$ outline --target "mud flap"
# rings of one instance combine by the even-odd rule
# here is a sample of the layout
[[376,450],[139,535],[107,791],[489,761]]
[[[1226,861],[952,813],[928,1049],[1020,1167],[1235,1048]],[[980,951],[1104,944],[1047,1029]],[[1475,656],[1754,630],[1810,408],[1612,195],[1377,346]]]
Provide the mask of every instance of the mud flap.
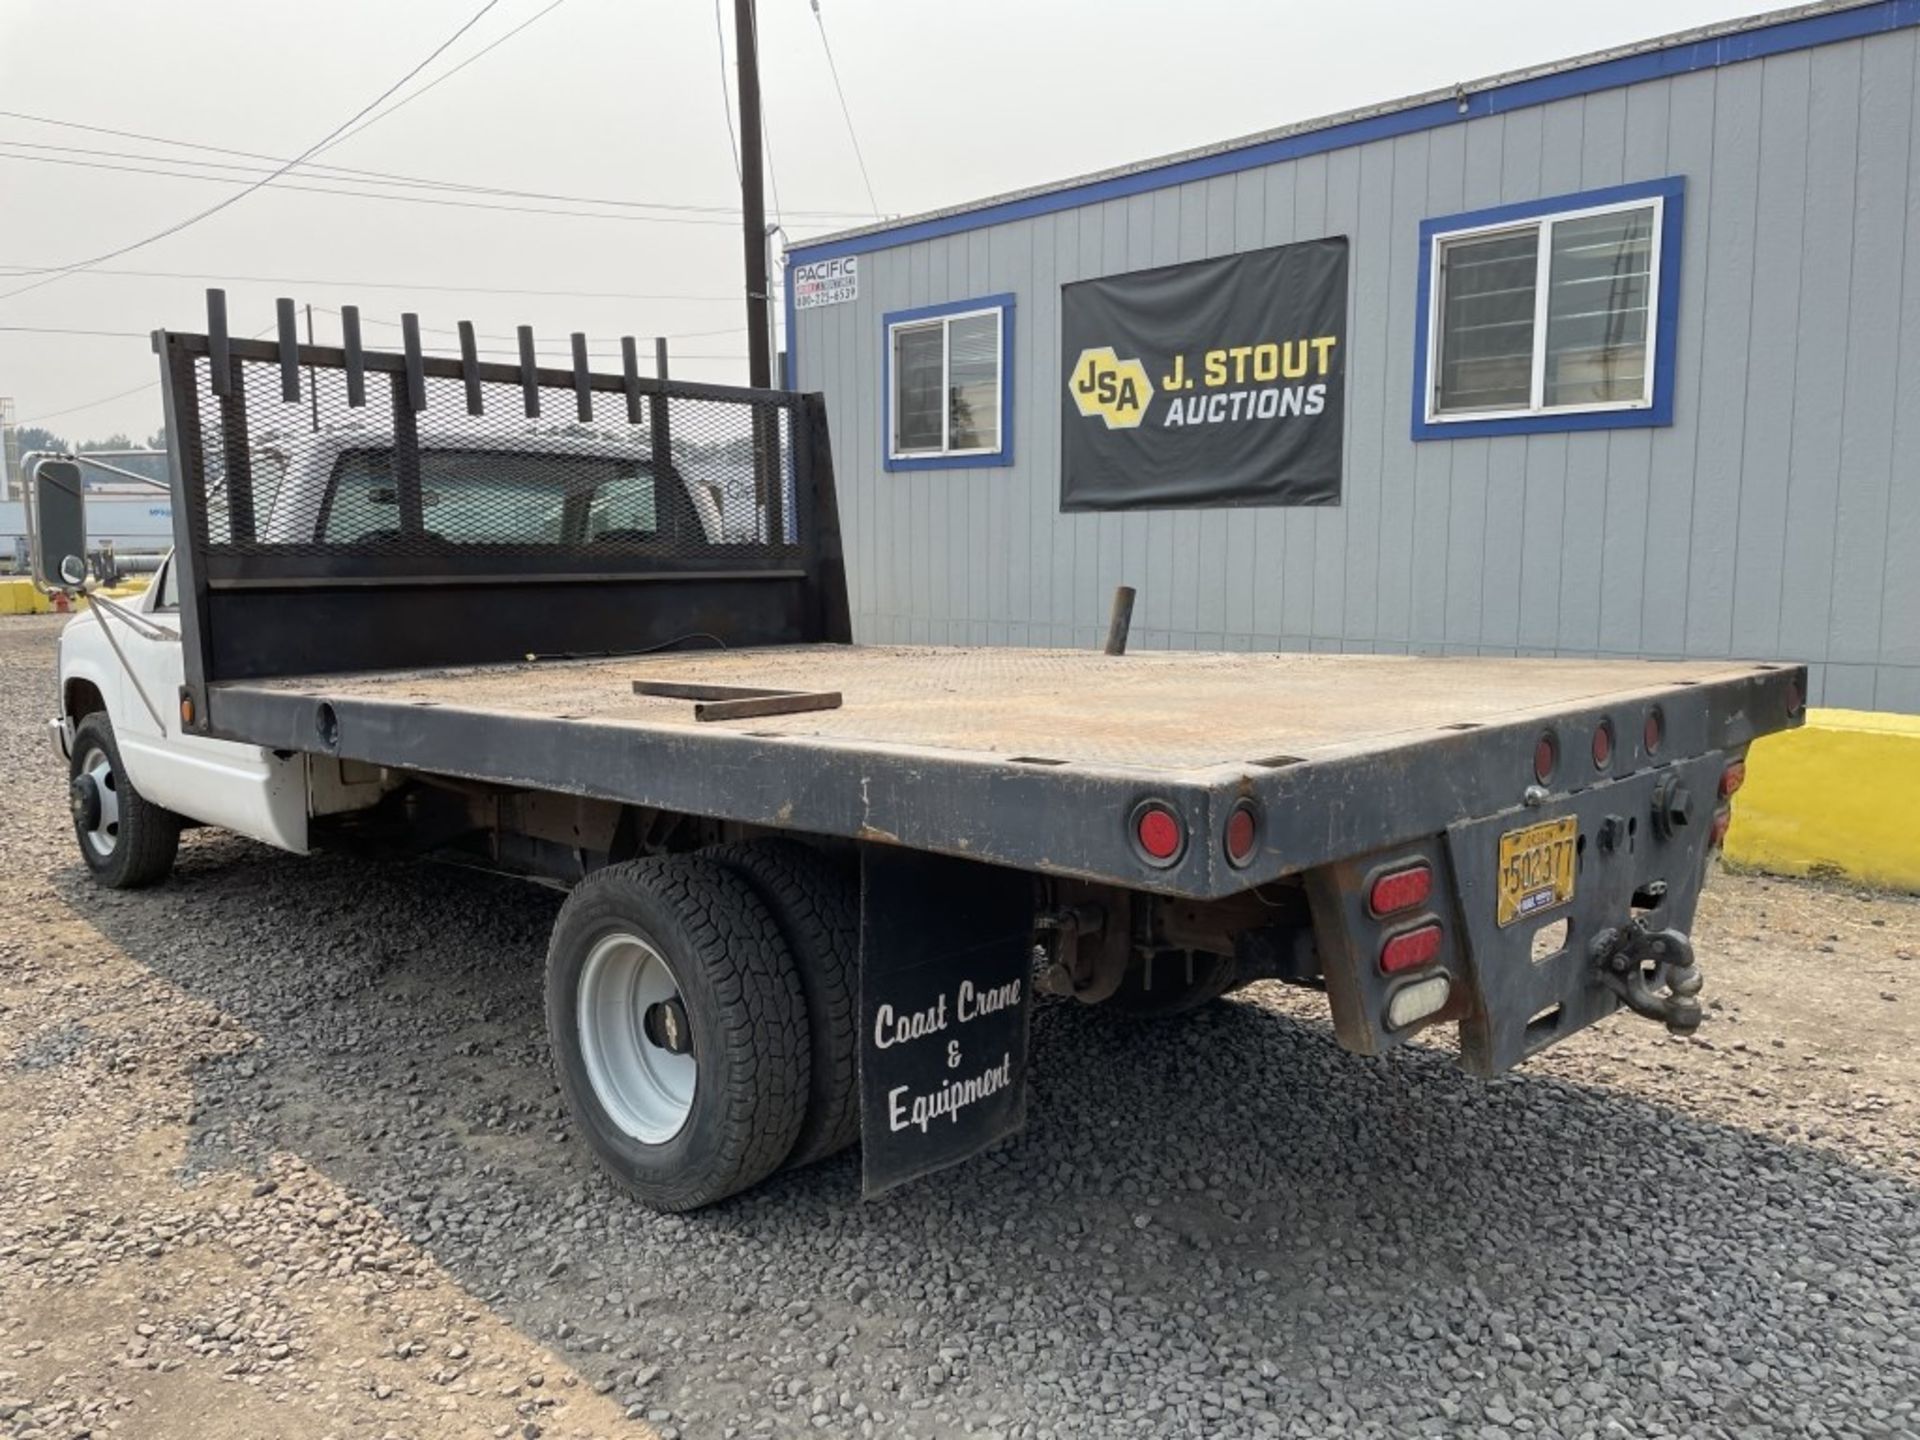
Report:
[[1023,872],[872,844],[862,845],[861,989],[860,1067],[863,1192],[868,1197],[968,1158],[1025,1126],[1034,901],[1031,879]]

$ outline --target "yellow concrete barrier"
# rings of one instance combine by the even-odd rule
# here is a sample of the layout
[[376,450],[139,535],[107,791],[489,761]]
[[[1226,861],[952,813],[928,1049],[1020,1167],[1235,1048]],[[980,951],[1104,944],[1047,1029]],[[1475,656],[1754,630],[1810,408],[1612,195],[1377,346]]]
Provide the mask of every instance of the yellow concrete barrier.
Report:
[[51,604],[47,596],[39,592],[30,578],[16,577],[0,577],[0,615],[15,614],[41,614],[50,612]]
[[1810,710],[1804,727],[1763,738],[1750,747],[1746,784],[1736,798],[1726,854],[1734,862],[1781,873],[1819,875],[1920,892],[1920,716],[1832,709]]
[[[47,614],[55,609],[52,599],[36,587],[29,577],[0,577],[0,615],[15,614]],[[109,598],[131,605],[150,587],[152,577],[146,575],[130,576],[118,584],[99,592]],[[72,608],[86,604],[84,597],[75,597],[71,602]]]

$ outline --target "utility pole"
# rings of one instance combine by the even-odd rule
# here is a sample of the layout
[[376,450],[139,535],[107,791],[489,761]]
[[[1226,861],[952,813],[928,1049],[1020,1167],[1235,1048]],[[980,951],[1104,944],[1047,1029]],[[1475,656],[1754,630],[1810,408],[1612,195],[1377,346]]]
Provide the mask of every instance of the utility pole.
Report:
[[771,388],[771,355],[769,323],[767,248],[768,244],[763,191],[763,127],[760,98],[755,0],[735,0],[736,48],[741,157],[741,175],[749,369],[749,384],[757,388]]
[[[772,388],[770,317],[766,225],[763,190],[763,123],[761,113],[755,0],[735,0],[744,250],[750,386],[762,389]],[[767,407],[755,405],[752,414],[755,499],[764,529],[761,538],[781,544],[786,537],[783,483],[779,474],[777,423]]]

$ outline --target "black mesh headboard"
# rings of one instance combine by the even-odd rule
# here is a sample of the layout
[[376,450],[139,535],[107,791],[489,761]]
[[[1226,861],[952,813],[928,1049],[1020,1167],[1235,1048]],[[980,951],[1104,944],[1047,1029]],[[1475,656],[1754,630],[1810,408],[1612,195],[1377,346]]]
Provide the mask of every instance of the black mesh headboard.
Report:
[[820,397],[641,377],[633,340],[624,340],[618,372],[591,369],[584,336],[574,335],[572,370],[537,367],[530,330],[520,329],[520,364],[481,362],[471,326],[459,327],[460,358],[424,355],[410,315],[401,353],[364,351],[349,308],[341,347],[299,344],[290,301],[281,301],[278,340],[229,338],[223,297],[212,291],[207,335],[156,333],[166,394],[189,689],[238,678],[520,659],[527,655],[636,652],[681,643],[771,644],[848,639],[845,581]]

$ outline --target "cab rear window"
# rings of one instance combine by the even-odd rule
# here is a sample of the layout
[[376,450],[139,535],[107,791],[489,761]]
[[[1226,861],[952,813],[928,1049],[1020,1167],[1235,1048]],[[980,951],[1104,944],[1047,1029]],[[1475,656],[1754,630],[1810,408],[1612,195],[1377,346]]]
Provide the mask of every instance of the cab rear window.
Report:
[[[641,463],[613,457],[479,450],[423,450],[420,455],[421,526],[426,538],[453,544],[498,545],[576,544],[583,541],[652,540],[660,528],[654,477]],[[333,544],[374,543],[409,535],[390,448],[364,448],[342,453],[331,476],[320,538]]]

